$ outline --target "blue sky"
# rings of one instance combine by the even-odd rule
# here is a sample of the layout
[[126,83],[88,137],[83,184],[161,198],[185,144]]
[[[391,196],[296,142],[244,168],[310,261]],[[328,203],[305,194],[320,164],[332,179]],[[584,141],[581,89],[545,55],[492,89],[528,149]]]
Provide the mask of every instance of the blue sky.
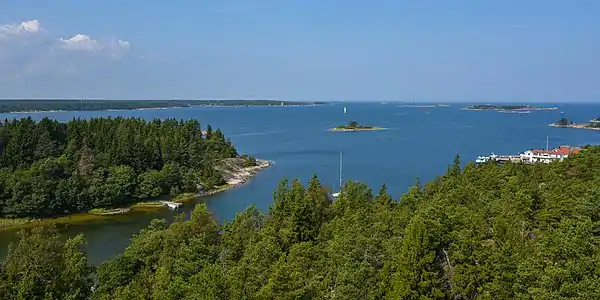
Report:
[[460,1],[353,1],[305,1],[247,0],[160,1],[70,0],[57,1],[3,0],[0,6],[0,98],[58,97],[126,99],[246,99],[399,101],[530,102],[575,102],[600,101],[600,1]]

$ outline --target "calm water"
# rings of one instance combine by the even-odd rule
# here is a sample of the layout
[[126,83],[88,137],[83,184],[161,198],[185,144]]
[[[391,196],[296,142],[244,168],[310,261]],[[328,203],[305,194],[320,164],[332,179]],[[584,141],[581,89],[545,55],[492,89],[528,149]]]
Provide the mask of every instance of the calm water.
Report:
[[[196,201],[206,203],[220,221],[229,220],[252,203],[264,211],[272,202],[272,191],[284,176],[290,179],[298,178],[306,183],[315,172],[323,183],[337,187],[339,152],[343,150],[344,160],[343,168],[344,179],[359,180],[368,183],[376,193],[381,183],[387,183],[388,191],[397,199],[419,175],[422,181],[428,181],[443,173],[456,154],[461,154],[463,164],[477,156],[493,152],[500,154],[514,154],[532,148],[544,148],[548,135],[551,147],[567,144],[575,145],[596,144],[600,141],[600,131],[555,128],[546,126],[564,116],[576,122],[585,122],[600,115],[600,105],[559,105],[557,111],[535,111],[527,115],[482,111],[464,111],[459,109],[467,105],[456,104],[449,107],[431,108],[407,108],[394,103],[382,104],[347,103],[348,114],[342,114],[342,104],[311,107],[198,108],[178,108],[158,110],[35,113],[29,114],[0,114],[0,119],[29,116],[38,119],[47,116],[65,122],[75,117],[99,117],[112,116],[139,117],[145,119],[161,118],[198,119],[203,126],[210,124],[221,129],[235,143],[239,152],[274,161],[274,166],[260,173],[245,186]],[[97,264],[123,251],[132,235],[147,225],[152,218],[172,218],[175,213],[168,210],[116,218],[111,221],[72,226],[65,231],[65,236],[83,233],[88,241],[88,249],[91,262]],[[326,129],[355,119],[359,123],[387,127],[388,131],[370,132],[349,132],[331,133]],[[0,233],[0,258],[5,255],[8,244],[14,240],[14,232]],[[193,204],[187,204],[182,211],[188,212],[193,208]]]

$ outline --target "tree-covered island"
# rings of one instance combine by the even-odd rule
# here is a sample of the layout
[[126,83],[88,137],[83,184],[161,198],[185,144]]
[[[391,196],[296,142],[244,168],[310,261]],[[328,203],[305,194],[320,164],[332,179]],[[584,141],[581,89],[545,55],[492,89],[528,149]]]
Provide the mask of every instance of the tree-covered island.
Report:
[[536,107],[529,105],[502,105],[482,104],[476,104],[468,107],[464,110],[475,110],[477,111],[482,110],[505,111],[516,111],[537,110],[556,110],[556,107]]
[[262,106],[309,106],[327,104],[324,102],[305,102],[270,100],[76,100],[42,99],[37,100],[25,99],[20,99],[18,100],[0,100],[0,113],[20,112],[59,111],[74,111],[81,110],[85,111],[102,110],[133,109],[149,109],[168,108],[198,106],[215,107],[239,107]]
[[236,149],[219,129],[214,130],[209,124],[204,131],[197,120],[181,121],[173,119],[145,121],[139,118],[111,118],[74,119],[65,123],[45,118],[37,122],[29,118],[7,120],[0,123],[0,220],[2,224],[15,225],[15,218],[46,218],[106,208],[120,208],[165,197],[207,193],[241,183],[248,175],[239,175],[267,166],[266,162],[239,155]]
[[549,126],[553,127],[570,128],[586,129],[593,130],[600,130],[600,122],[599,122],[593,120],[589,122],[591,123],[575,123],[566,118],[562,117],[564,118],[560,118],[557,122],[549,124]]
[[369,131],[384,130],[384,128],[377,127],[368,125],[362,125],[355,121],[351,121],[346,125],[340,125],[329,130],[332,131]]

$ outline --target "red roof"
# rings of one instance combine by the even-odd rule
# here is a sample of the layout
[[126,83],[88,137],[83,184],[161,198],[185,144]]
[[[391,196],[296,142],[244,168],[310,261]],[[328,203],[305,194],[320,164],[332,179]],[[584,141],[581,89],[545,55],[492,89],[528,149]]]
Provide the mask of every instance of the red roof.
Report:
[[530,150],[535,154],[547,154],[562,155],[566,155],[575,154],[580,152],[580,148],[566,147],[560,147],[555,149],[549,150],[544,150],[536,149]]

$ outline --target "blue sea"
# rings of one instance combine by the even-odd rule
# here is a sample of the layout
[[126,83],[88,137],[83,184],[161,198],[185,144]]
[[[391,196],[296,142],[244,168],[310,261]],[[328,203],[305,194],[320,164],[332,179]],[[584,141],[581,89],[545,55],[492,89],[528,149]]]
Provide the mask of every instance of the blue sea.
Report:
[[[515,154],[533,148],[545,148],[547,136],[551,148],[566,144],[573,145],[599,144],[600,131],[549,127],[548,124],[565,117],[575,122],[586,122],[600,115],[600,105],[584,104],[536,104],[542,107],[558,107],[551,111],[533,111],[528,114],[503,113],[494,111],[462,111],[469,104],[451,104],[447,107],[425,108],[407,107],[400,103],[375,103],[337,103],[328,105],[299,107],[241,107],[217,108],[201,107],[137,110],[77,112],[58,112],[2,114],[0,119],[30,116],[35,119],[48,117],[63,121],[79,117],[85,118],[114,116],[137,117],[149,120],[155,118],[198,119],[203,126],[208,124],[221,129],[234,143],[240,152],[273,161],[274,165],[260,173],[246,184],[236,189],[198,200],[206,203],[219,221],[230,220],[249,205],[255,205],[265,212],[272,202],[272,192],[282,178],[296,179],[306,182],[315,174],[326,184],[337,190],[339,183],[339,153],[343,152],[343,179],[365,182],[376,192],[384,182],[394,198],[398,199],[419,176],[422,183],[443,174],[456,155],[460,155],[462,164],[475,159],[478,155],[501,154]],[[65,231],[65,237],[82,232],[88,240],[88,249],[91,261],[96,264],[122,252],[133,234],[146,226],[152,218],[163,217],[171,220],[175,212],[166,210],[111,221],[72,226]],[[350,122],[356,121],[362,124],[388,128],[384,131],[358,132],[328,132],[329,128]],[[14,232],[0,234],[0,258],[5,254],[8,243],[14,240]],[[187,204],[182,211],[189,212],[194,204]],[[342,112],[345,105],[347,113]]]

